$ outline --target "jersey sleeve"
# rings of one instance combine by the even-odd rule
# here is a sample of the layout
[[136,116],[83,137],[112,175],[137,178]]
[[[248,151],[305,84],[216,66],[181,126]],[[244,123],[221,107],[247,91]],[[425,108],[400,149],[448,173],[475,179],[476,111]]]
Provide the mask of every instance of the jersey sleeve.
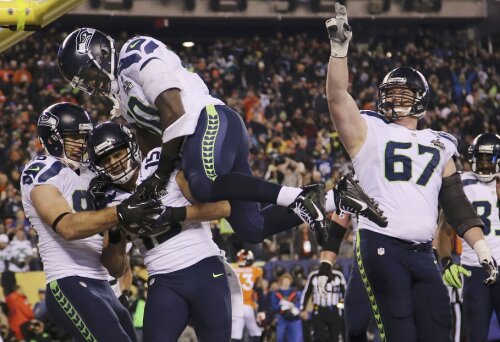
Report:
[[152,149],[143,160],[141,164],[141,168],[137,183],[138,184],[142,183],[142,182],[154,173],[158,167],[159,162],[161,153],[161,148],[157,147],[159,148]]
[[54,158],[46,156],[40,156],[26,165],[21,176],[21,186],[28,189],[28,194],[36,185],[53,185],[61,191],[64,184],[61,184],[61,179],[57,176],[67,168],[62,162]]
[[118,66],[119,75],[126,76],[142,87],[142,91],[149,103],[153,104],[160,93],[168,89],[177,88],[181,89],[181,82],[177,74],[178,69],[183,67],[180,58],[173,52],[167,48],[165,44],[153,38],[149,37],[139,36],[132,39],[125,43],[120,52],[120,56]]

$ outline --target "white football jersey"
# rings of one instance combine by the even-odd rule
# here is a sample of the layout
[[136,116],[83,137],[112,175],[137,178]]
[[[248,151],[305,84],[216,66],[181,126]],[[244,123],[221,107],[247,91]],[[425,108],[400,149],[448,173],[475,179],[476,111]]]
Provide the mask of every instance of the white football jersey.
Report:
[[75,275],[94,279],[107,280],[108,273],[100,261],[103,244],[103,239],[101,235],[96,235],[84,239],[72,241],[65,241],[59,234],[55,233],[50,225],[43,222],[33,206],[30,195],[32,189],[38,185],[51,185],[57,188],[75,212],[94,209],[91,200],[87,194],[89,178],[78,176],[74,171],[52,156],[41,156],[27,163],[22,173],[21,180],[22,203],[27,217],[37,232],[39,240],[38,247],[43,264],[47,283],[57,279]]
[[[133,242],[138,248],[140,252],[144,257],[144,263],[147,269],[149,275],[169,273],[189,267],[208,257],[221,255],[219,247],[213,242],[209,222],[191,222],[182,224],[182,231],[161,244],[154,238],[141,238],[132,236]],[[187,206],[191,204],[183,195],[175,179],[178,171],[174,171],[171,176],[166,186],[167,194],[161,200],[165,206],[176,207],[180,207]],[[141,164],[140,174],[137,181],[137,185],[150,176],[157,168],[161,151],[161,147],[151,150]],[[109,205],[116,205],[116,202],[121,202],[132,194],[116,189],[115,203]],[[154,246],[153,248],[148,250],[146,247],[147,244]]]
[[442,182],[442,173],[446,164],[456,152],[456,140],[449,134],[428,129],[420,130],[411,130],[397,124],[389,122],[377,113],[369,111],[360,111],[367,124],[367,134],[365,142],[352,161],[356,175],[362,187],[369,196],[374,198],[379,204],[388,220],[388,226],[383,228],[363,217],[359,216],[359,229],[367,229],[382,234],[417,243],[429,242],[433,239],[437,224],[438,214],[438,197]]
[[[485,225],[484,231],[485,239],[492,252],[493,257],[498,261],[500,258],[500,226],[498,202],[498,198],[496,190],[496,182],[483,183],[479,181],[472,172],[465,172],[461,174],[462,183],[467,197],[472,204],[478,215]],[[463,251],[461,257],[461,261],[464,265],[481,267],[474,250],[462,239]]]
[[166,90],[174,88],[179,89],[185,112],[183,116],[166,129],[168,140],[178,136],[189,135],[194,132],[200,114],[203,108],[211,104],[224,104],[221,101],[209,95],[209,90],[203,81],[196,73],[188,71],[178,55],[168,49],[166,45],[154,38],[143,36],[138,36],[127,41],[121,49],[118,64],[118,75],[120,103],[125,119],[130,123],[135,123],[140,127],[162,137],[160,122],[160,114],[154,103],[159,94]]

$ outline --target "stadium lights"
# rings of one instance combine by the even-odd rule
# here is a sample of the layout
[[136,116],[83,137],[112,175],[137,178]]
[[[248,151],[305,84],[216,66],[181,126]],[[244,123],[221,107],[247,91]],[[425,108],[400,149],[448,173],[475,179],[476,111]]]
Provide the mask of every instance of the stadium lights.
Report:
[[209,6],[212,11],[223,11],[227,12],[244,11],[247,9],[247,0],[210,0],[210,4]]
[[194,46],[195,44],[194,42],[190,41],[186,41],[182,43],[182,46],[186,48],[190,48]]

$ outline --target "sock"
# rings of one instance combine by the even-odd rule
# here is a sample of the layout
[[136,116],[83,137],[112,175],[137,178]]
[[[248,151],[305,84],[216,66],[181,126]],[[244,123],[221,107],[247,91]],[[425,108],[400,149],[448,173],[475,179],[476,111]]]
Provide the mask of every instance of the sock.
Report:
[[293,203],[302,191],[302,189],[294,187],[282,186],[277,198],[276,204],[287,207],[292,203]]
[[336,210],[337,209],[335,204],[333,191],[335,191],[332,189],[328,191],[325,196],[325,211],[328,212],[332,212]]

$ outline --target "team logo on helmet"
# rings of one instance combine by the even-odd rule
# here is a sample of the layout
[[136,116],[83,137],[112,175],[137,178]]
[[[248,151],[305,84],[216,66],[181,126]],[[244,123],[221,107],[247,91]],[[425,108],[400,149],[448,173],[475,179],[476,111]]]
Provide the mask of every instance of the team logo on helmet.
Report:
[[40,116],[38,121],[38,125],[40,126],[44,126],[51,127],[51,128],[56,127],[59,121],[57,117],[53,115],[49,112],[43,112]]
[[77,53],[81,54],[85,54],[87,53],[89,44],[94,34],[95,30],[93,29],[81,29],[76,38],[76,49]]

